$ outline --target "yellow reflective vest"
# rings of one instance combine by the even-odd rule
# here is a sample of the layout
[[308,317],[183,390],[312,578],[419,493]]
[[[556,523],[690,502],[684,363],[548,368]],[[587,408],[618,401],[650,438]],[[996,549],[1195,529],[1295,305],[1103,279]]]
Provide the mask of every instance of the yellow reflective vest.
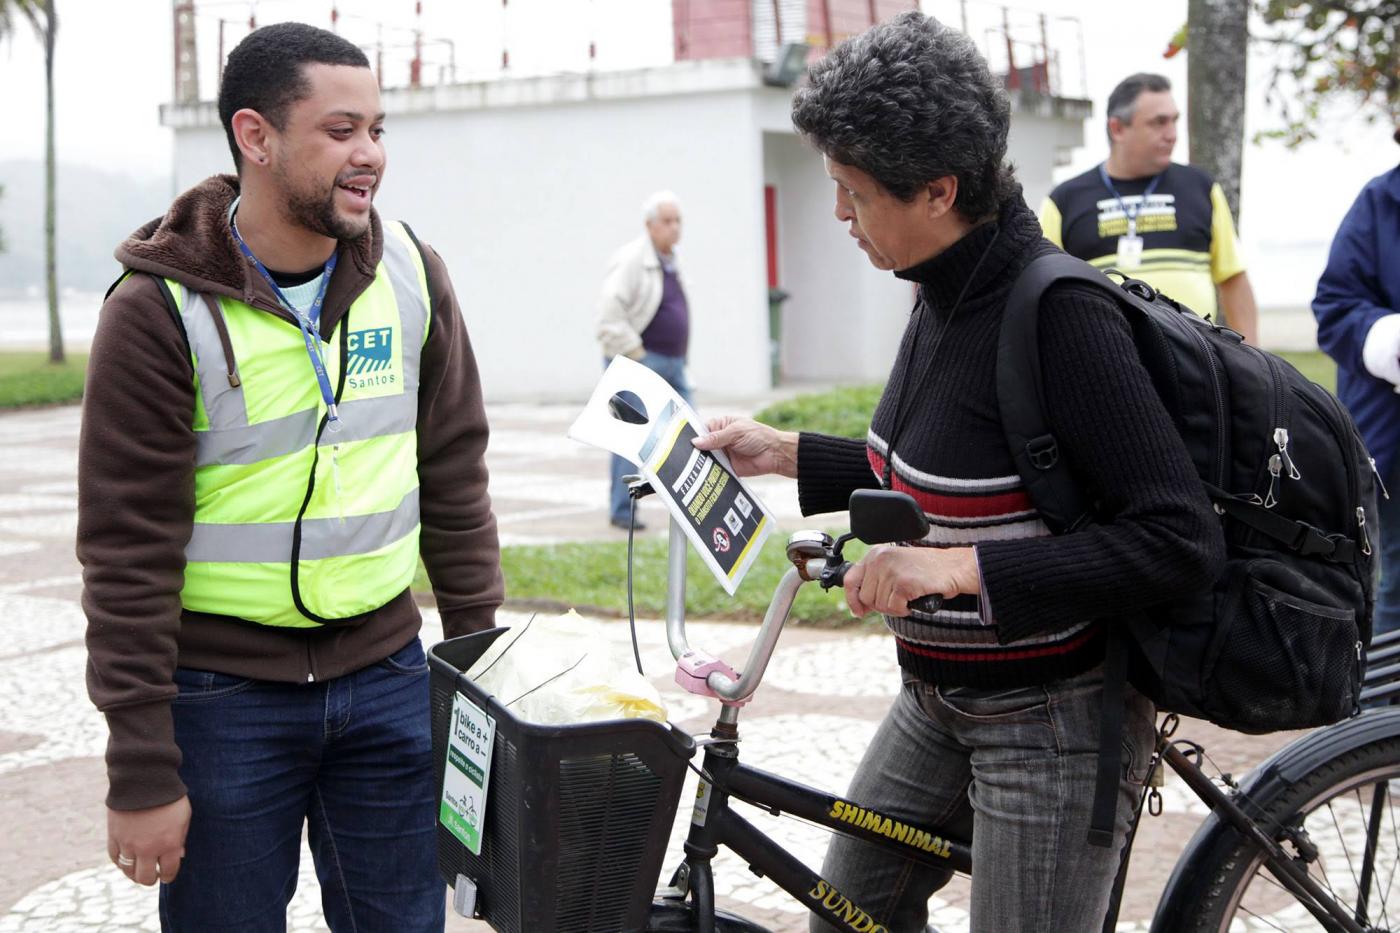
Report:
[[422,255],[403,224],[384,222],[384,252],[373,282],[352,304],[321,349],[338,405],[340,430],[329,430],[323,401],[300,329],[288,321],[228,297],[195,293],[176,281],[165,280],[185,328],[195,373],[196,397],[193,426],[197,438],[194,529],[187,546],[182,605],[192,611],[232,616],[268,626],[313,628],[377,609],[408,587],[417,569],[419,522],[416,425],[420,358],[430,325],[430,301]]

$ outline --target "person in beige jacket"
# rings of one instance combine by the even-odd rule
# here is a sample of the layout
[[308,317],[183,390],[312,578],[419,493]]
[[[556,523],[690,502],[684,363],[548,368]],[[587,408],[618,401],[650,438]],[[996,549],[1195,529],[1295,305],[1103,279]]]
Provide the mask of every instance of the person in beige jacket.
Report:
[[[681,230],[681,210],[675,195],[668,191],[656,191],[642,204],[646,232],[618,249],[611,258],[598,302],[596,331],[606,366],[617,355],[626,355],[660,374],[688,403],[692,401],[685,365],[689,331],[689,307],[674,252]],[[613,455],[610,470],[610,524],[625,529],[630,525],[627,491],[621,478],[633,469],[627,460]],[[637,530],[645,525],[635,522]]]

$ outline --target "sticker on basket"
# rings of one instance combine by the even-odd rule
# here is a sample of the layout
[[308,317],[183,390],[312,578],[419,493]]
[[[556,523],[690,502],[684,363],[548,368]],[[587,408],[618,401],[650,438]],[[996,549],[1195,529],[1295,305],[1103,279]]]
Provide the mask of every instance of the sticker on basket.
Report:
[[709,790],[709,784],[702,779],[697,785],[696,798],[691,820],[692,824],[702,827],[706,824],[710,797]]
[[475,855],[480,855],[495,727],[494,720],[464,696],[458,692],[454,698],[439,818],[441,823]]

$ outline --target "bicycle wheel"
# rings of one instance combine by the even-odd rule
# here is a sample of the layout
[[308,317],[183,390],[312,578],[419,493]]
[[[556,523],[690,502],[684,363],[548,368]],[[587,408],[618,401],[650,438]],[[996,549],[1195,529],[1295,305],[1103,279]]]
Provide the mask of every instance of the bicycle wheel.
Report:
[[[1400,737],[1390,737],[1351,749],[1326,761],[1268,799],[1238,800],[1245,812],[1270,831],[1292,858],[1368,930],[1400,932],[1400,815],[1394,811],[1400,800]],[[1221,836],[1225,843],[1200,854],[1204,862],[1194,870],[1201,883],[1197,911],[1180,929],[1200,933],[1252,933],[1256,931],[1285,931],[1289,933],[1327,929],[1268,871],[1258,850],[1232,831]]]

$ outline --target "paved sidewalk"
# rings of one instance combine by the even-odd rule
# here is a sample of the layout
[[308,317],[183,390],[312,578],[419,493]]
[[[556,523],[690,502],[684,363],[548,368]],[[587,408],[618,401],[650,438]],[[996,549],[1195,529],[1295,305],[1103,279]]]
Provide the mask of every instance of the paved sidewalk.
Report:
[[[74,555],[77,408],[59,408],[0,415],[0,681],[0,790],[0,933],[117,932],[157,930],[154,891],[130,884],[107,860],[105,849],[104,723],[86,699],[79,569]],[[882,634],[794,629],[787,631],[759,694],[742,715],[745,759],[781,773],[841,790],[899,683],[891,645]],[[563,437],[575,407],[519,405],[491,406],[493,495],[505,543],[622,538],[605,523],[605,457]],[[1121,930],[1144,930],[1159,891],[1204,808],[1173,780],[1167,788],[1165,816],[1145,822],[1135,853]],[[722,903],[778,931],[806,930],[805,915],[767,880],[754,878],[737,858],[726,857],[717,866]],[[1193,724],[1182,733],[1205,743],[1221,768],[1239,774],[1283,742],[1283,737],[1244,737]],[[754,813],[751,818],[810,865],[820,864],[826,833],[797,821]],[[749,626],[696,622],[690,639],[716,653],[742,657],[753,629]],[[325,929],[319,918],[319,890],[306,855],[288,926],[298,933]],[[705,701],[676,692],[665,675],[654,678],[666,690],[673,721],[693,731],[705,731],[713,717]],[[779,518],[779,539],[800,526],[794,490],[786,480],[763,480],[758,490]],[[957,879],[934,901],[935,923],[948,932],[967,929],[967,883]],[[641,625],[647,671],[669,669],[662,626],[654,621]],[[659,504],[644,502],[643,516],[655,530],[665,525]],[[482,930],[483,925],[453,917],[448,924],[452,931]],[[441,637],[435,615],[427,614],[425,641]],[[626,623],[608,622],[609,638],[626,639]],[[502,624],[517,623],[523,616],[506,612]],[[675,839],[666,864],[675,864],[678,848]]]

